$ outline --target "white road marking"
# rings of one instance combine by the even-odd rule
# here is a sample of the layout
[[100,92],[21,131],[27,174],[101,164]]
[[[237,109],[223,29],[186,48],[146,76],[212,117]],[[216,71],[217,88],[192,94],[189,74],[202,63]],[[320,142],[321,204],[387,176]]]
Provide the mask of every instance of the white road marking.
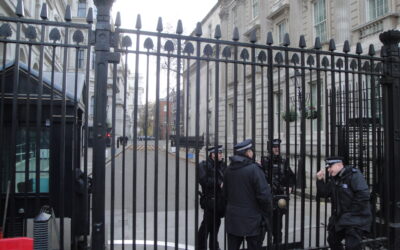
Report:
[[[167,247],[175,248],[175,242],[171,242],[157,241],[157,246],[163,246],[167,245]],[[154,245],[154,241],[150,240],[145,240],[147,241],[141,240],[136,240],[136,245]],[[187,245],[189,246],[186,249],[185,244],[178,244],[178,248],[181,249],[195,250],[194,246]],[[124,244],[127,245],[131,245],[133,244],[133,240],[124,240]],[[123,244],[122,240],[114,240],[114,245],[121,245]],[[111,242],[112,241],[108,241],[109,246]]]

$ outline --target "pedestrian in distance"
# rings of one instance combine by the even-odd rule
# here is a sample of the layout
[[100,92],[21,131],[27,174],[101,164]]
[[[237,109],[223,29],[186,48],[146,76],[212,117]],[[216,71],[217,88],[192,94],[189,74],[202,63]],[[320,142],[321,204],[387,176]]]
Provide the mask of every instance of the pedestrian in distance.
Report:
[[262,243],[264,239],[266,230],[269,228],[270,218],[272,211],[272,198],[271,191],[266,179],[261,165],[254,161],[253,143],[250,138],[234,146],[235,155],[230,158],[231,163],[225,172],[224,179],[224,191],[227,203],[225,220],[226,226],[226,231],[228,235],[228,250],[238,250],[243,241],[246,240],[248,250],[258,250],[262,248]]
[[222,145],[218,145],[218,148],[210,147],[207,149],[208,153],[208,158],[200,163],[198,167],[199,183],[202,190],[200,194],[200,206],[204,211],[203,218],[198,233],[198,249],[203,250],[207,249],[207,238],[209,238],[209,249],[214,250],[219,250],[218,236],[221,220],[224,216],[225,210],[225,201],[222,190],[223,184],[223,175],[226,165],[223,159],[223,149]]
[[[372,215],[370,205],[370,193],[365,179],[362,173],[357,169],[350,166],[345,166],[344,161],[342,157],[335,156],[326,158],[326,168],[319,171],[316,176],[317,180],[317,197],[330,197],[332,204],[332,214],[329,220],[328,229],[328,240],[329,245],[332,250],[362,250],[361,243],[362,237],[369,232],[372,219]],[[325,178],[325,170],[329,173],[329,178]],[[341,240],[345,240],[344,247]]]
[[282,157],[280,153],[280,149],[281,139],[272,139],[272,155],[265,157],[261,157],[261,163],[264,170],[267,179],[271,184],[273,199],[272,231],[273,241],[274,245],[278,245],[282,243],[282,230],[283,224],[282,220],[284,214],[287,214],[288,210],[288,206],[289,196],[295,184],[296,179],[295,175],[289,166],[289,160]]

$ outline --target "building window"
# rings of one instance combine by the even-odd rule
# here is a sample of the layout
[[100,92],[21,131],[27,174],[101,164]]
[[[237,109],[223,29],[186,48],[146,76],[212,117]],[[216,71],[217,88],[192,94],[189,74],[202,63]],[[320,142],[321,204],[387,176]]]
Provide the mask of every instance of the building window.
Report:
[[78,65],[77,65],[79,69],[82,69],[84,66],[84,49],[79,49],[78,54]]
[[278,36],[278,40],[279,44],[283,44],[284,40],[284,37],[287,32],[286,27],[286,21],[287,20],[283,21],[277,24]]
[[94,96],[91,96],[90,104],[89,109],[89,113],[90,115],[94,115],[94,99],[95,101]]
[[282,96],[281,91],[277,91],[275,92],[274,93],[274,135],[278,137],[281,132],[281,124],[282,106]]
[[259,13],[259,0],[252,0],[252,15],[253,19],[257,17],[258,17]]
[[[39,181],[39,188],[38,192],[43,193],[49,192],[50,149],[49,150],[50,142],[49,128],[42,128],[39,141],[39,145],[36,144],[36,129],[30,129],[28,133],[26,128],[19,128],[17,132],[16,161],[15,183],[16,193],[36,193],[36,182]],[[39,158],[39,166],[36,165],[38,156]],[[25,143],[29,141],[29,146]],[[25,168],[27,164],[30,168]],[[35,148],[39,147],[39,151]],[[37,177],[37,172],[40,175]],[[36,154],[39,152],[39,155]]]
[[238,16],[237,9],[236,7],[232,9],[233,17],[233,21],[232,19],[233,24],[233,28],[234,28],[238,26]]
[[314,23],[315,33],[316,37],[319,37],[321,42],[326,42],[327,40],[327,36],[326,23],[327,21],[326,8],[325,0],[318,0],[314,2]]
[[77,16],[80,17],[86,17],[86,0],[79,0],[78,5],[78,11]]
[[167,105],[164,105],[164,112],[167,112]]
[[368,2],[367,6],[368,16],[368,20],[366,21],[370,21],[378,18],[384,15],[388,12],[388,1],[386,0],[367,0]]
[[95,53],[92,53],[92,58],[91,67],[93,71],[95,68],[96,62],[95,57]]

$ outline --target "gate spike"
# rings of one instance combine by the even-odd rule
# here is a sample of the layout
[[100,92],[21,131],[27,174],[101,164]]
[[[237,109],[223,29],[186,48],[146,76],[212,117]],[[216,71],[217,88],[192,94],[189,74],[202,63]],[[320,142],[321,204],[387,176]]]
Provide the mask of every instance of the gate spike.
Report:
[[273,37],[272,32],[268,32],[267,35],[267,39],[266,44],[268,45],[272,45],[273,43]]
[[336,47],[334,39],[330,39],[329,46],[329,51],[331,51],[331,52],[336,50]]
[[375,53],[374,45],[372,44],[370,44],[369,48],[369,52],[367,53],[371,56],[373,56],[377,53]]
[[215,31],[214,38],[219,39],[221,38],[221,29],[219,24],[217,25],[216,26]]
[[43,19],[41,20],[47,20],[48,16],[48,10],[47,5],[48,4],[44,3],[42,5],[40,17]]
[[283,46],[287,47],[288,46],[290,45],[290,38],[288,33],[285,33],[284,38]]
[[315,38],[314,49],[317,49],[318,50],[322,48],[321,41],[320,42],[320,37],[317,37]]
[[347,53],[350,52],[350,48],[349,41],[347,40],[345,40],[343,48],[343,52]]
[[163,27],[162,18],[160,17],[159,16],[157,26],[157,30],[158,32],[162,32],[163,31]]
[[250,42],[252,43],[256,43],[257,41],[257,33],[256,29],[253,29],[250,35]]
[[116,27],[120,27],[121,25],[121,15],[119,11],[118,10],[116,18],[114,26],[115,25]]
[[233,40],[234,41],[238,41],[239,39],[239,31],[237,27],[235,27],[233,33],[232,41]]
[[67,23],[68,22],[72,21],[71,9],[70,5],[67,5],[64,19]]
[[135,28],[139,30],[142,28],[141,16],[139,13],[137,16]]
[[180,35],[181,34],[183,33],[183,28],[182,21],[180,20],[178,20],[177,26],[176,33]]
[[197,37],[201,37],[202,35],[202,27],[201,22],[197,22],[196,27],[195,34]]
[[91,6],[88,10],[88,15],[87,13],[86,21],[88,24],[92,24],[93,22],[93,9]]
[[23,0],[18,0],[18,1],[15,14],[19,17],[24,17],[25,15],[24,11],[24,7]]
[[299,45],[300,48],[305,48],[306,47],[306,43],[304,35],[302,35],[300,36]]
[[363,53],[362,47],[360,42],[358,42],[356,46],[356,54],[358,54],[359,55]]

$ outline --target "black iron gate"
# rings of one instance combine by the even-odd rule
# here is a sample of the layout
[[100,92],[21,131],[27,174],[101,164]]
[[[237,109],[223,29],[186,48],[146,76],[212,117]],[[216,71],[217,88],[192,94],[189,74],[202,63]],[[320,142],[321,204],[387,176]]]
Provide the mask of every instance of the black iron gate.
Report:
[[[23,19],[22,1],[18,1],[17,18],[0,17],[0,43],[2,47],[0,135],[1,183],[0,188],[1,198],[0,210],[6,217],[3,231],[8,236],[29,235],[29,224],[44,207],[59,221],[59,248],[88,249],[132,249],[149,247],[195,249],[199,241],[197,231],[202,212],[199,205],[198,163],[207,158],[206,146],[224,145],[225,159],[233,154],[233,145],[249,137],[253,140],[257,160],[271,154],[271,140],[277,138],[282,139],[282,152],[297,177],[283,221],[283,248],[327,248],[326,229],[330,212],[330,201],[316,198],[315,175],[327,155],[340,155],[363,172],[370,188],[374,218],[371,233],[363,242],[370,248],[384,246],[395,250],[399,245],[399,214],[396,176],[399,159],[399,113],[395,108],[399,99],[399,32],[392,31],[382,34],[382,57],[377,57],[373,45],[365,55],[360,43],[351,54],[349,43],[345,42],[342,53],[337,51],[333,39],[325,52],[318,37],[313,46],[306,45],[304,37],[300,37],[298,48],[292,46],[287,34],[282,46],[274,46],[271,32],[265,35],[266,44],[257,41],[256,33],[250,33],[249,42],[244,42],[235,28],[232,41],[222,40],[220,27],[216,26],[214,39],[203,38],[200,22],[191,37],[183,35],[182,22],[178,22],[175,34],[163,33],[162,18],[158,23],[156,32],[142,31],[139,15],[134,29],[123,29],[118,15],[113,32],[110,22],[111,1],[95,1],[97,8],[96,30],[92,29],[93,16],[90,10],[85,24],[72,23],[69,6],[63,22],[48,21],[46,4],[42,7],[41,20]],[[224,227],[220,226],[219,247],[227,248]],[[141,89],[144,89],[144,103],[140,104]],[[263,245],[270,243],[268,234]]]

